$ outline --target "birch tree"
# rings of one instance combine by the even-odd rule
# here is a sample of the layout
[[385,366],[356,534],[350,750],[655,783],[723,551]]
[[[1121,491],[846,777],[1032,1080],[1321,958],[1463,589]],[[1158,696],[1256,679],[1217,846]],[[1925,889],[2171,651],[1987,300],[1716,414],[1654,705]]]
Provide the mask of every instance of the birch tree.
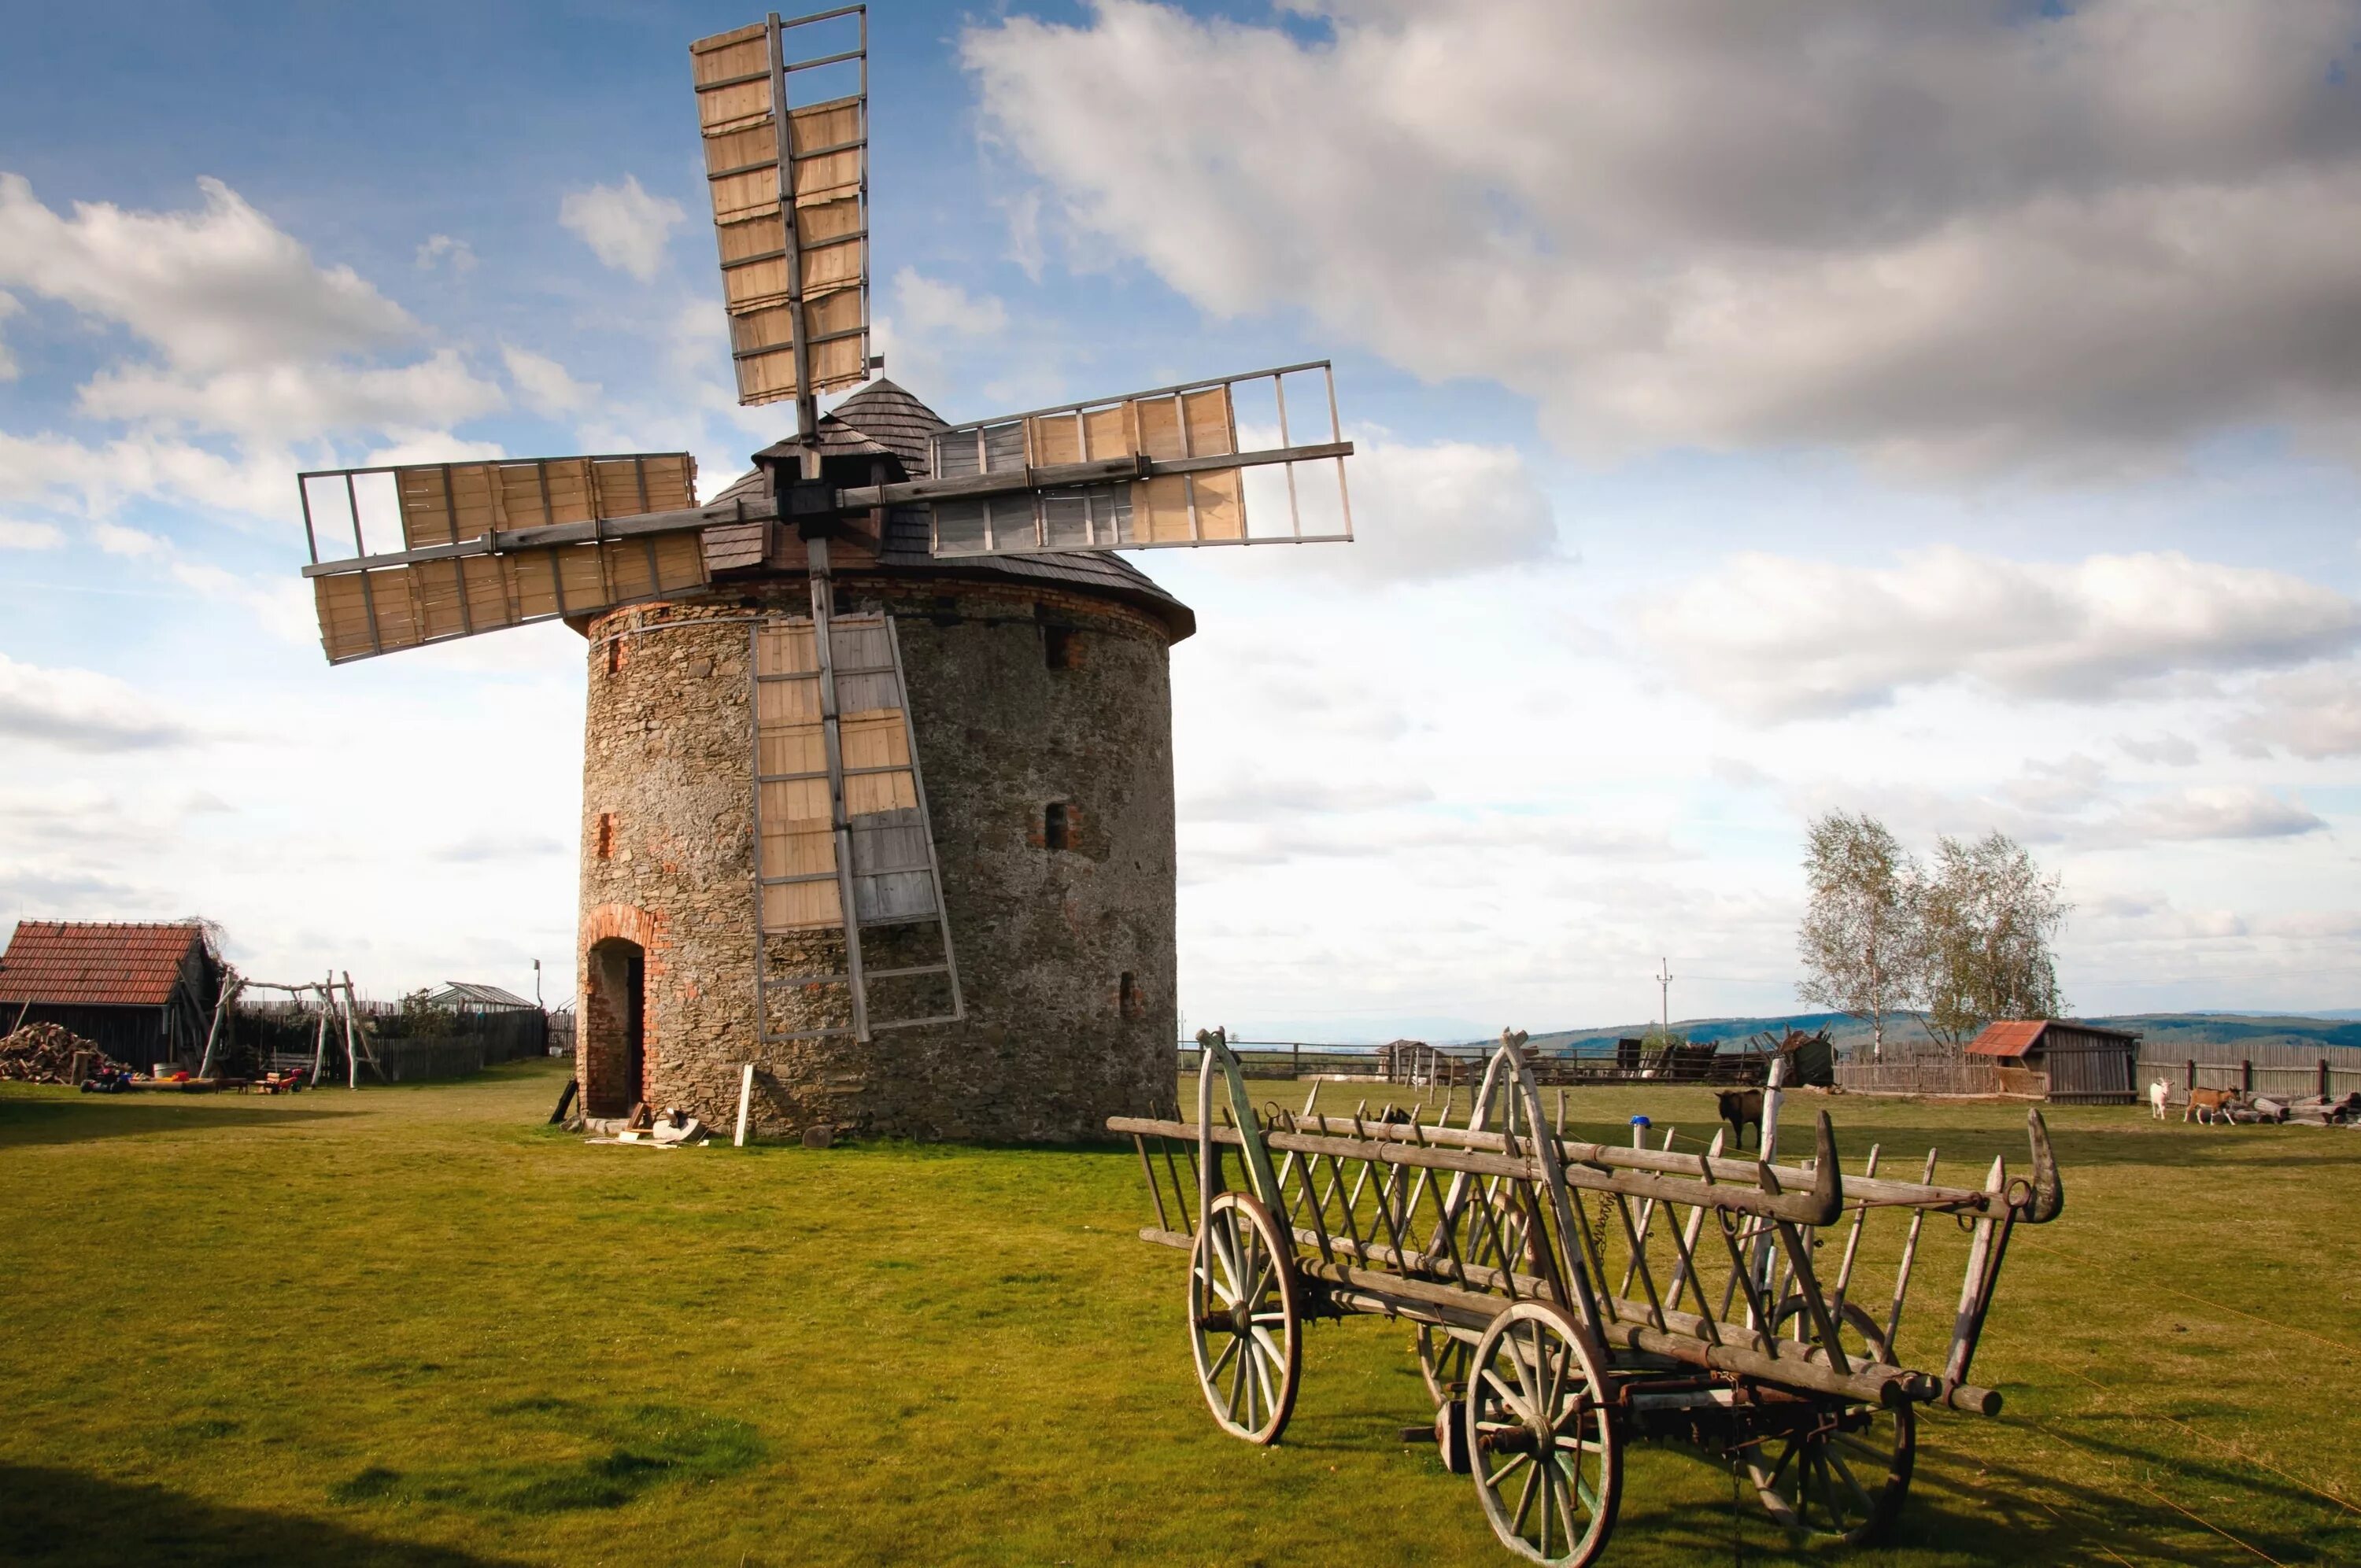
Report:
[[1974,842],[1946,837],[1939,840],[1932,870],[1918,893],[1917,989],[1926,1027],[1938,1039],[1956,1048],[1996,1018],[2056,1018],[2067,1009],[2057,979],[2051,942],[2072,907],[2062,896],[2062,878],[2043,872],[2027,850],[2004,833],[1994,831]]
[[1797,938],[1806,976],[1797,988],[1803,1001],[1850,1014],[1870,1024],[1873,1056],[1883,1058],[1883,1020],[1909,1007],[1924,968],[1918,955],[1916,902],[1921,874],[1916,863],[1882,822],[1868,815],[1832,811],[1810,823],[1805,864],[1809,899]]

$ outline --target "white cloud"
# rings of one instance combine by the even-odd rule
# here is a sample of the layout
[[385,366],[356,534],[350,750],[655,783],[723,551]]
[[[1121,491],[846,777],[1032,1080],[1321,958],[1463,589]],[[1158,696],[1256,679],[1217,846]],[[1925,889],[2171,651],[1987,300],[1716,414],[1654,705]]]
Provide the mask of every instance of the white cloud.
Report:
[[601,185],[566,194],[560,204],[560,223],[586,242],[604,265],[628,273],[643,283],[653,280],[662,261],[670,231],[685,221],[686,214],[677,202],[647,194],[634,176],[627,175],[619,186]]
[[513,345],[503,345],[502,356],[510,376],[523,397],[526,405],[538,413],[553,417],[583,411],[594,404],[602,390],[598,383],[577,381],[558,362],[544,356]]
[[1835,444],[1922,468],[2143,463],[2214,430],[2279,422],[2361,453],[2361,386],[2349,334],[2318,328],[2361,313],[2361,123],[2349,110],[2357,9],[2349,0],[2284,0],[2261,26],[2249,10],[2157,0],[2100,0],[2052,11],[1941,0],[1763,8],[1692,0],[1614,7],[1541,0],[1303,0],[1290,7],[1333,35],[1197,18],[1140,0],[1097,0],[1080,27],[1013,16],[969,27],[961,43],[991,135],[1040,178],[1080,258],[1128,255],[1214,315],[1294,308],[1425,377],[1490,376],[1539,399],[1553,436],[1588,453]]
[[2325,829],[2329,824],[2300,802],[2254,786],[2197,787],[2132,802],[2118,817],[2100,827],[2095,838],[2137,845],[2159,842],[2267,839],[2298,836]]
[[1765,721],[1836,714],[1889,704],[1904,689],[1963,680],[2009,697],[2095,701],[2152,678],[2184,673],[2217,674],[2292,665],[2351,646],[2361,635],[2361,607],[2340,593],[2276,571],[2199,562],[2175,552],[2092,556],[2077,565],[2016,564],[1946,546],[1910,554],[1892,567],[1861,567],[1746,553],[1647,603],[1639,616],[1648,646],[1690,690],[1730,713]]
[[170,712],[115,677],[80,669],[50,669],[18,662],[0,653],[0,738],[85,752],[116,752],[177,744],[191,739],[193,732]]
[[[20,369],[4,341],[0,343],[0,382],[18,378]],[[23,308],[20,302],[7,292],[0,291],[0,323],[21,312]]]
[[2121,751],[2136,761],[2167,766],[2180,767],[2194,765],[2200,759],[2199,750],[2193,743],[2178,734],[2164,732],[2150,737],[2117,736],[2114,743]]
[[2251,784],[2202,785],[2163,791],[2144,791],[2121,785],[2093,759],[2076,753],[2054,762],[2028,758],[2017,774],[1982,787],[1959,788],[1822,778],[1791,792],[1787,802],[1798,818],[1807,819],[1833,808],[1865,810],[1885,821],[1906,840],[1927,841],[1940,834],[1971,839],[1996,829],[2029,845],[2059,845],[2077,850],[2149,849],[2161,845],[2283,839],[2325,830],[2329,824],[2295,796]]
[[413,336],[418,327],[412,318],[346,266],[321,268],[301,243],[279,229],[218,179],[199,180],[205,204],[197,213],[135,214],[108,203],[77,203],[67,219],[37,201],[27,179],[0,172],[0,283],[16,284],[88,313],[123,323],[185,371],[201,374],[275,366],[282,361],[370,350]]
[[474,375],[457,351],[445,347],[412,365],[377,366],[359,356],[419,336],[421,326],[348,267],[325,267],[219,180],[200,181],[204,204],[194,212],[138,214],[106,203],[77,203],[67,216],[43,206],[22,177],[0,174],[0,277],[99,319],[121,323],[160,354],[104,366],[78,390],[77,413],[132,427],[126,436],[99,444],[51,433],[0,433],[0,499],[57,505],[70,498],[96,518],[137,499],[281,520],[294,511],[292,446],[346,431],[417,432],[478,417],[505,406],[502,389]]
[[1284,778],[1225,772],[1184,792],[1177,801],[1178,817],[1186,823],[1254,823],[1302,816],[1333,817],[1366,813],[1433,801],[1433,792],[1426,784],[1411,782],[1341,783],[1315,778]]
[[63,545],[64,534],[55,525],[45,522],[0,518],[0,549],[36,551],[55,549]]
[[127,366],[103,372],[80,390],[81,411],[97,417],[230,433],[258,441],[281,443],[309,439],[335,431],[456,423],[500,410],[507,400],[498,385],[475,376],[456,351],[447,347],[415,364],[392,367],[351,367],[324,363],[289,362],[192,378]]
[[2361,665],[2348,662],[2326,664],[2266,679],[2255,685],[2253,708],[2230,725],[2229,737],[2243,753],[2257,756],[2277,749],[2305,759],[2317,760],[2361,755]]
[[1005,333],[1008,319],[1004,302],[993,294],[974,294],[954,282],[931,279],[906,266],[895,272],[886,294],[891,307],[878,312],[873,324],[874,352],[884,360],[888,373],[903,385],[922,389],[939,386],[951,379],[948,360],[953,352],[980,350],[990,345],[995,349],[994,365],[1003,374],[985,391],[996,400],[1027,378],[1030,365],[1011,368],[1005,345],[996,343]]
[[25,437],[0,431],[0,500],[54,504],[60,497],[71,498],[93,515],[103,515],[133,499],[155,499],[230,512],[284,519],[295,514],[294,459],[285,451],[260,447],[234,458],[191,443],[144,433],[97,445],[49,433]]
[[[1429,581],[1541,562],[1558,553],[1552,503],[1514,447],[1451,442],[1411,445],[1381,440],[1357,442],[1349,479],[1355,537],[1350,545],[1316,547],[1318,567],[1332,575],[1366,583]],[[1329,478],[1323,466],[1313,465],[1298,487],[1304,497]],[[1264,483],[1257,488],[1274,499],[1284,492]]]
[[993,295],[974,295],[955,282],[929,279],[906,265],[896,272],[893,280],[895,308],[902,329],[923,335],[942,334],[972,338],[995,337],[1006,329],[1007,316],[1004,302]]
[[455,272],[463,273],[473,270],[478,264],[478,259],[468,242],[440,233],[432,236],[416,248],[413,265],[421,270],[430,270],[441,264]]
[[498,442],[462,440],[440,431],[392,432],[396,439],[364,455],[361,466],[385,466],[433,463],[495,460],[509,455]]
[[92,540],[104,554],[133,558],[149,557],[170,554],[170,543],[159,535],[133,528],[102,521],[93,524],[90,532]]

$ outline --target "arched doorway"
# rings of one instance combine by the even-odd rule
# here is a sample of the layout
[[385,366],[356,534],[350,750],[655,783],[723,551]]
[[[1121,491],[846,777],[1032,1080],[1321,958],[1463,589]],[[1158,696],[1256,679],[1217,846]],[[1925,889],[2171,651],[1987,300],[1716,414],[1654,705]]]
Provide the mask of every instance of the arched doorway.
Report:
[[582,1038],[584,1114],[612,1118],[626,1114],[634,1103],[647,1098],[644,951],[638,944],[620,938],[598,941],[590,949]]

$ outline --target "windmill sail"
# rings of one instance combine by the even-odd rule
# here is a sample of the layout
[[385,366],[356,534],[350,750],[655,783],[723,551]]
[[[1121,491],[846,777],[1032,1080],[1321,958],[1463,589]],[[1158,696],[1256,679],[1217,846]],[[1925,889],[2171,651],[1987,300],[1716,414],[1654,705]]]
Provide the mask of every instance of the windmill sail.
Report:
[[[775,17],[691,44],[692,68],[740,400],[746,406],[807,397],[858,384],[869,374],[866,8],[854,6],[782,22]],[[858,19],[858,47],[796,59],[787,57],[801,31],[849,19]],[[858,90],[794,107],[789,98],[801,72],[829,68],[855,76]]]
[[[1342,459],[1353,450],[1338,431],[1331,367],[1318,362],[1068,405],[955,426],[931,438],[931,480],[910,488],[933,497],[933,552],[938,557],[1351,540],[1351,519]],[[1318,402],[1314,444],[1296,444],[1307,398]]]
[[[701,545],[695,532],[642,532],[605,538],[607,523],[679,512],[695,508],[695,464],[686,452],[577,456],[318,471],[299,475],[322,644],[332,663],[552,619],[588,614],[702,585],[708,579]],[[350,533],[355,555],[322,560],[322,544]],[[401,549],[372,555],[370,533],[381,543],[397,537]],[[541,543],[552,531],[589,535]]]

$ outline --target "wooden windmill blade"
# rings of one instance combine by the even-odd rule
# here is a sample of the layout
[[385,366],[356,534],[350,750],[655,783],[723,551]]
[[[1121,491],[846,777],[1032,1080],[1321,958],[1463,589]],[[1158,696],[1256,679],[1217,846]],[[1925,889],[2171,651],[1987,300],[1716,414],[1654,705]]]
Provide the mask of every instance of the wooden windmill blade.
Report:
[[[794,398],[800,429],[809,434],[818,394],[858,385],[871,371],[869,305],[867,29],[865,5],[851,5],[784,21],[777,17],[698,40],[689,47],[740,402],[750,406]],[[794,104],[802,73],[832,69],[853,77],[853,91]],[[830,23],[855,27],[854,47],[801,55],[802,39],[828,37]]]
[[928,480],[881,488],[880,502],[927,500],[932,511],[931,551],[939,557],[1278,543],[1344,543],[1353,538],[1344,460],[1354,449],[1340,434],[1331,366],[1323,360],[972,422],[934,435]]
[[[324,650],[332,664],[541,620],[588,614],[699,587],[708,580],[698,531],[719,519],[696,506],[694,458],[679,452],[569,456],[325,470],[299,475],[315,601]],[[349,535],[353,554],[322,556]]]

